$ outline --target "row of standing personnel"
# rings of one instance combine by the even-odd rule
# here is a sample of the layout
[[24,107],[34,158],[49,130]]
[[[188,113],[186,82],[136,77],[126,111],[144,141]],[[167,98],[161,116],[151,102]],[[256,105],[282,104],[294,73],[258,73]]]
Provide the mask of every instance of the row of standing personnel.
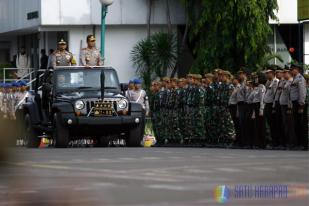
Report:
[[241,146],[265,148],[267,144],[266,133],[269,133],[271,147],[278,147],[299,148],[308,149],[308,117],[307,113],[308,109],[308,89],[305,78],[301,74],[301,68],[297,65],[291,65],[291,67],[283,69],[278,68],[277,70],[271,69],[267,69],[265,74],[256,75],[251,77],[252,81],[247,81],[247,76],[245,72],[240,71],[237,85],[231,95],[229,104],[233,120],[235,127],[237,144]]
[[160,82],[152,82],[151,89],[151,105],[153,129],[159,143],[169,142],[170,143],[186,143],[190,144],[199,143],[215,144],[220,143],[227,143],[232,141],[234,131],[232,121],[228,109],[228,100],[233,88],[230,82],[231,74],[225,71],[222,75],[218,76],[217,73],[213,74],[206,74],[204,78],[200,75],[196,74],[190,74],[185,78],[178,79],[174,78],[170,79],[166,77]]
[[[307,148],[308,144],[307,128],[308,124],[307,118],[307,105],[306,94],[308,91],[304,77],[300,73],[300,68],[294,65],[290,69],[286,70],[278,69],[277,71],[268,69],[263,73],[248,75],[243,71],[238,72],[237,77],[233,78],[229,72],[218,69],[212,74],[206,74],[205,76],[189,74],[186,79],[175,79],[163,78],[162,81],[156,81],[152,82],[151,91],[151,107],[154,131],[156,136],[160,142],[170,141],[174,142],[193,141],[197,141],[201,143],[228,143],[233,141],[237,146],[259,148],[265,148],[268,143],[274,147],[300,147]],[[266,138],[268,132],[270,138]]]

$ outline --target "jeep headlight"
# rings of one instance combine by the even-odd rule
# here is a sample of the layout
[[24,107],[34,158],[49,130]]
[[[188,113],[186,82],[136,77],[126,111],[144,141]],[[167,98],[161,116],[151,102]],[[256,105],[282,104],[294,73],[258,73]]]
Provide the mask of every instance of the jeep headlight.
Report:
[[124,109],[128,107],[128,101],[125,99],[123,99],[118,102],[118,106],[120,109]]
[[75,108],[79,110],[82,110],[85,106],[84,102],[80,100],[79,100],[75,102]]

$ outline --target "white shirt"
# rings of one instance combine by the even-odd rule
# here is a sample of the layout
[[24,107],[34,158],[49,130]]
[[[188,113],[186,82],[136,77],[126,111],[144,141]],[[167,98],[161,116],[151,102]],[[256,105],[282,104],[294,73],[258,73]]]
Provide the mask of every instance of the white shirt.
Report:
[[21,78],[28,74],[29,73],[30,63],[31,62],[29,56],[28,58],[27,54],[19,54],[18,56],[17,54],[16,63],[16,67],[18,68],[17,72],[17,76],[20,78]]

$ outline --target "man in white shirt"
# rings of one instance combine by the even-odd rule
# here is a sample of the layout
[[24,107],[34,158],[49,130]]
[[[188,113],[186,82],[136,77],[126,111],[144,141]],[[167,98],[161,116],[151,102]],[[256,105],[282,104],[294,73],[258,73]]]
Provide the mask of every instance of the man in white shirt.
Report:
[[27,54],[25,48],[26,47],[21,47],[20,53],[17,55],[16,62],[17,71],[16,76],[18,79],[22,78],[29,73],[29,70],[31,62],[30,58]]

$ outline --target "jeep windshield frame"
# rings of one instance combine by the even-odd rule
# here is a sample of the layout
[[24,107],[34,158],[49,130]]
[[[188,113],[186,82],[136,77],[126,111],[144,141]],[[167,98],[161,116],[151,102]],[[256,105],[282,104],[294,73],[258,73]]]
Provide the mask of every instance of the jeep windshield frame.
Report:
[[53,74],[53,86],[55,93],[75,92],[84,91],[101,91],[101,82],[100,78],[102,69],[105,75],[105,90],[115,90],[120,91],[120,85],[117,73],[114,68],[108,67],[95,67],[91,68],[79,67],[55,67]]

